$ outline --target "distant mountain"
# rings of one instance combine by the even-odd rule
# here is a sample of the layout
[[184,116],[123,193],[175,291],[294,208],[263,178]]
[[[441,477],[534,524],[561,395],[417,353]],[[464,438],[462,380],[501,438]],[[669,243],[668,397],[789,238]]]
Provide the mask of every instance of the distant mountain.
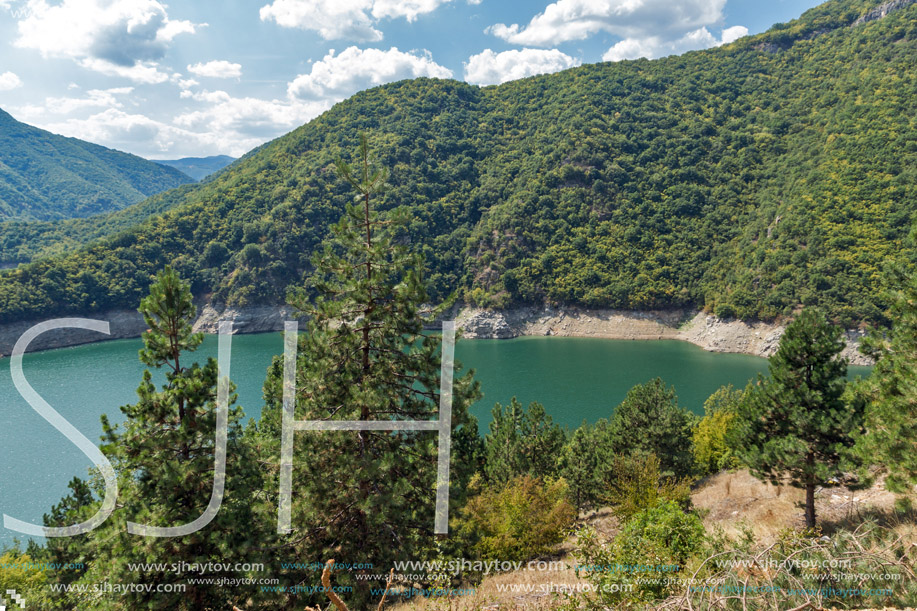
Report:
[[[411,217],[403,239],[424,255],[431,302],[450,296],[484,307],[554,304],[637,310],[701,307],[722,317],[771,319],[790,316],[802,305],[818,305],[849,329],[861,321],[884,322],[883,271],[897,264],[917,270],[917,249],[907,240],[917,214],[917,4],[912,0],[830,0],[794,21],[720,47],[661,59],[595,64],[489,87],[436,79],[402,81],[361,92],[291,133],[253,151],[210,180],[160,197],[151,210],[136,209],[104,226],[76,227],[70,220],[33,234],[14,228],[0,235],[26,264],[0,273],[0,320],[13,321],[136,307],[155,272],[169,263],[191,282],[195,295],[212,303],[244,306],[278,303],[312,271],[311,258],[354,195],[334,173],[334,159],[352,154],[363,131],[380,163],[390,169],[391,188],[375,202],[382,210],[405,206]],[[125,228],[148,211],[153,215]],[[74,248],[89,235],[99,238]]]
[[191,182],[189,177],[177,170],[159,165],[139,157],[73,138],[67,138],[20,122],[0,109],[0,220],[48,220],[88,216],[121,209],[162,191]]
[[187,175],[199,181],[213,173],[224,168],[233,162],[235,158],[224,155],[213,156],[200,158],[191,157],[174,160],[153,160],[157,163],[177,169]]

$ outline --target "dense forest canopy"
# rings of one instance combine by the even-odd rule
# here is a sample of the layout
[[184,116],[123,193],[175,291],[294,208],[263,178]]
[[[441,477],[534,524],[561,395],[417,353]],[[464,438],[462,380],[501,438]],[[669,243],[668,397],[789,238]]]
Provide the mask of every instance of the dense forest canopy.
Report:
[[[352,196],[332,170],[334,159],[355,149],[360,132],[366,132],[395,186],[379,201],[382,209],[407,206],[413,219],[405,234],[426,256],[431,297],[440,300],[454,292],[466,302],[493,307],[540,302],[635,309],[702,307],[723,316],[770,319],[791,314],[802,305],[819,305],[841,324],[885,320],[881,289],[884,268],[893,263],[910,264],[915,253],[907,241],[917,200],[917,5],[904,1],[882,18],[876,0],[831,0],[789,23],[723,47],[661,59],[596,64],[485,88],[434,78],[404,81],[361,92],[293,132],[254,151],[209,182],[157,199],[143,223],[70,222],[0,227],[3,261],[33,261],[0,275],[0,316],[7,321],[134,307],[156,271],[168,263],[192,281],[194,293],[215,302],[239,305],[282,302],[288,287],[310,272],[310,256]],[[143,214],[127,210],[121,218],[135,221]]]
[[0,109],[0,221],[17,220],[33,221],[83,217],[118,210],[161,192],[194,181],[190,177],[175,169],[157,164],[139,157],[73,138],[63,137],[17,121],[7,113]]

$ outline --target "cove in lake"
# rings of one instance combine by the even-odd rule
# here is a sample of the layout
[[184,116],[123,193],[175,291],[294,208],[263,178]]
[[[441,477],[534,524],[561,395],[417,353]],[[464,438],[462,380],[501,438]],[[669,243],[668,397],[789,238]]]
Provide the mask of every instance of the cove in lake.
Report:
[[[474,368],[485,398],[471,408],[485,434],[494,402],[508,403],[514,395],[525,404],[539,400],[556,422],[571,428],[609,416],[631,387],[658,376],[676,389],[681,406],[701,414],[704,400],[720,386],[728,383],[740,388],[756,375],[767,371],[767,360],[755,356],[709,353],[689,343],[676,341],[633,341],[556,337],[531,337],[508,340],[459,340],[455,356],[466,368]],[[85,477],[90,461],[29,407],[12,385],[8,359],[1,359],[0,370],[0,512],[35,524],[68,492],[66,485],[73,476]],[[38,393],[91,440],[97,441],[101,433],[99,418],[105,412],[114,423],[123,421],[119,406],[134,402],[144,368],[137,357],[140,339],[111,341],[24,355],[24,374]],[[231,377],[247,417],[258,418],[262,401],[262,386],[271,357],[283,351],[281,333],[232,336]],[[217,338],[209,335],[196,355],[216,357]],[[0,527],[0,545],[12,541],[14,533]],[[851,376],[868,374],[868,367],[850,367]],[[155,376],[160,384],[165,377]]]

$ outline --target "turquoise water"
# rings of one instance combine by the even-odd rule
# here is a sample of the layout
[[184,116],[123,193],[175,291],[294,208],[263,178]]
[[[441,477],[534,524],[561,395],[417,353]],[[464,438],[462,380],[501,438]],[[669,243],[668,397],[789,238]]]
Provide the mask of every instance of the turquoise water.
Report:
[[[484,432],[490,419],[490,411],[496,401],[505,404],[515,395],[524,403],[539,400],[558,423],[575,429],[583,420],[591,422],[609,416],[631,386],[659,376],[676,389],[680,405],[700,414],[704,399],[724,383],[744,387],[748,380],[767,369],[766,359],[744,355],[708,353],[688,343],[675,341],[626,341],[550,337],[507,340],[466,340],[458,343],[455,356],[468,368],[474,368],[486,397],[472,408]],[[0,362],[0,512],[23,520],[40,523],[42,515],[67,492],[66,484],[74,476],[84,476],[91,464],[83,454],[30,408],[12,385],[8,358]],[[96,442],[101,432],[99,416],[107,413],[114,423],[123,420],[118,406],[133,402],[143,369],[137,358],[141,340],[120,340],[25,355],[24,374],[37,392],[85,435]],[[262,383],[272,356],[283,351],[280,333],[233,336],[231,375],[246,415],[257,419],[260,413]],[[199,353],[205,356],[216,356],[217,338],[209,335]],[[13,532],[0,528],[0,545],[12,540]],[[855,367],[850,374],[866,374],[869,368]]]

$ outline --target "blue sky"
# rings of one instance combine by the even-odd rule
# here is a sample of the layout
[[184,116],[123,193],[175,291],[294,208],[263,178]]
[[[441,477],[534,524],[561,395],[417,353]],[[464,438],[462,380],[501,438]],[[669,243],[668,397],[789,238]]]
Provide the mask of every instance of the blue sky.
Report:
[[789,20],[820,3],[816,0],[447,0],[200,0],[168,3],[158,0],[0,0],[0,107],[18,119],[46,129],[155,159],[226,154],[237,156],[310,120],[337,102],[369,86],[416,76],[451,77],[482,86],[587,63],[662,56],[715,46]]

